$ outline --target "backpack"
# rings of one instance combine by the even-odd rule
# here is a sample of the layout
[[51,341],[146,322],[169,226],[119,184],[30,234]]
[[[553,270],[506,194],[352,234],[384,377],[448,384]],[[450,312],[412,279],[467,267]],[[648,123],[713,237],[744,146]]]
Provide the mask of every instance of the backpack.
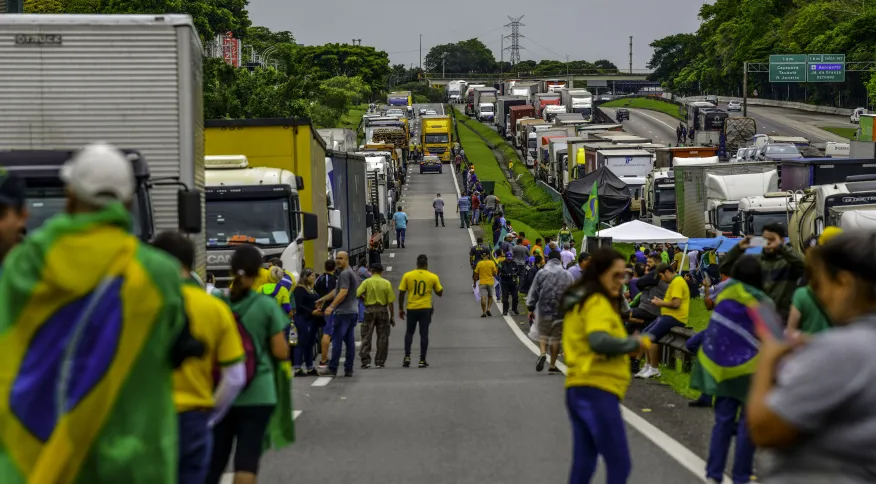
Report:
[[[246,329],[241,320],[239,313],[233,312],[236,323],[237,329],[240,335],[244,351],[245,383],[243,389],[246,389],[255,377],[257,366],[257,358],[255,346],[252,338]],[[215,361],[213,368],[213,375],[214,385],[218,386],[218,383],[221,379],[221,366]]]

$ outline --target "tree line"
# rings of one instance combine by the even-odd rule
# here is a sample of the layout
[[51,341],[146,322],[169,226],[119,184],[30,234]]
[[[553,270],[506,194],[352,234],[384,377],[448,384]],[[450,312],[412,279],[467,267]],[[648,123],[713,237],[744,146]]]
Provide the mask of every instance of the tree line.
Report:
[[267,60],[272,64],[253,68],[233,67],[220,58],[207,57],[204,61],[204,115],[206,119],[224,119],[290,117],[309,117],[318,127],[334,127],[353,105],[368,101],[386,89],[390,68],[388,54],[373,47],[343,44],[329,44],[317,46],[303,46],[296,44],[294,35],[289,31],[273,32],[266,28],[252,25],[247,10],[248,0],[24,0],[24,13],[129,14],[163,14],[178,13],[191,15],[205,47],[217,34],[229,32],[252,48],[243,50],[244,62],[252,62],[252,52],[263,56],[270,46],[272,52]]
[[567,72],[574,73],[588,71],[617,71],[618,67],[608,60],[603,59],[592,62],[577,60],[566,62],[555,60],[543,60],[538,62],[531,60],[522,61],[514,65],[506,61],[497,61],[492,51],[482,42],[476,38],[453,43],[443,44],[432,47],[423,60],[423,67],[426,72],[433,73],[442,73],[459,75],[478,74],[495,74],[506,73],[510,76],[518,75],[551,76],[563,76]]
[[[678,95],[712,94],[742,96],[744,62],[767,63],[770,54],[846,54],[846,62],[876,61],[876,3],[872,0],[716,0],[711,4],[704,4],[700,10],[701,26],[695,33],[680,33],[659,39],[650,44],[655,51],[647,67],[654,69],[651,80],[660,81],[665,88]],[[850,107],[862,106],[876,95],[876,76],[870,70],[863,72],[846,72],[846,83],[769,83],[768,73],[749,73],[748,94],[766,98]]]

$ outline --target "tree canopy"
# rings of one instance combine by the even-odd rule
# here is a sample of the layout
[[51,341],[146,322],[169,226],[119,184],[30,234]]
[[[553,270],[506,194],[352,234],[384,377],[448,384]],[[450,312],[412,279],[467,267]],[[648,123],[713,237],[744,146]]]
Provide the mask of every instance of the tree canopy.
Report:
[[[207,44],[218,34],[232,33],[235,38],[244,39],[250,48],[242,50],[244,64],[260,60],[263,67],[249,68],[235,68],[219,58],[205,58],[203,70],[205,118],[237,118],[310,117],[318,127],[334,127],[352,105],[367,101],[379,91],[386,89],[391,73],[399,74],[398,70],[391,70],[387,53],[368,46],[333,44],[318,46],[297,46],[293,33],[286,31],[274,32],[264,27],[251,25],[246,8],[249,0],[26,0],[23,7],[27,13],[137,14],[182,13],[191,15],[202,40]],[[395,83],[417,81],[417,72],[412,75],[401,66],[403,71]],[[260,59],[251,58],[254,52]]]
[[[810,53],[845,54],[847,62],[876,60],[876,2],[869,0],[717,0],[713,4],[704,4],[700,11],[702,25],[696,33],[672,35],[652,42],[654,53],[648,67],[654,69],[652,78],[662,83],[664,87],[678,94],[705,92],[741,96],[744,62],[767,62],[770,54]],[[770,84],[766,73],[749,75],[749,95],[756,91],[760,97],[787,98],[810,102],[852,106],[865,101],[868,86],[875,88],[870,72],[847,72],[845,84],[812,83],[803,85]]]

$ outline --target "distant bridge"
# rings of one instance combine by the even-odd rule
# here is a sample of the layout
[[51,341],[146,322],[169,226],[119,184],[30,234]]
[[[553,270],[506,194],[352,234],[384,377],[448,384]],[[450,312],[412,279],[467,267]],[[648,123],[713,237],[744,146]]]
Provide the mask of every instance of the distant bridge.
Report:
[[652,85],[656,86],[660,83],[647,81],[647,77],[652,71],[636,70],[629,72],[605,70],[594,70],[592,71],[575,71],[568,73],[541,74],[518,72],[519,73],[485,74],[443,73],[425,73],[427,83],[431,86],[439,87],[447,84],[453,80],[465,80],[471,84],[490,84],[510,79],[548,79],[567,80],[571,78],[574,87],[586,87],[587,85],[601,87],[611,87],[613,82],[618,85],[629,83],[641,86]]

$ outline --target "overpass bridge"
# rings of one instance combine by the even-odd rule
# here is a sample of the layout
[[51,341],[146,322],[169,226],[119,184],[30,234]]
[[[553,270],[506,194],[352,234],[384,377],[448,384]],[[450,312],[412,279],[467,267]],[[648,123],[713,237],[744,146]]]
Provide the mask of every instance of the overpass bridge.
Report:
[[453,80],[465,80],[471,84],[488,84],[488,85],[510,79],[538,79],[543,80],[548,79],[567,80],[571,79],[571,87],[605,87],[614,90],[614,86],[620,88],[624,87],[635,88],[650,86],[659,86],[659,83],[646,80],[651,71],[635,70],[632,73],[628,72],[599,70],[591,71],[565,73],[543,74],[526,73],[478,74],[443,73],[425,73],[425,80],[431,87],[443,87]]

